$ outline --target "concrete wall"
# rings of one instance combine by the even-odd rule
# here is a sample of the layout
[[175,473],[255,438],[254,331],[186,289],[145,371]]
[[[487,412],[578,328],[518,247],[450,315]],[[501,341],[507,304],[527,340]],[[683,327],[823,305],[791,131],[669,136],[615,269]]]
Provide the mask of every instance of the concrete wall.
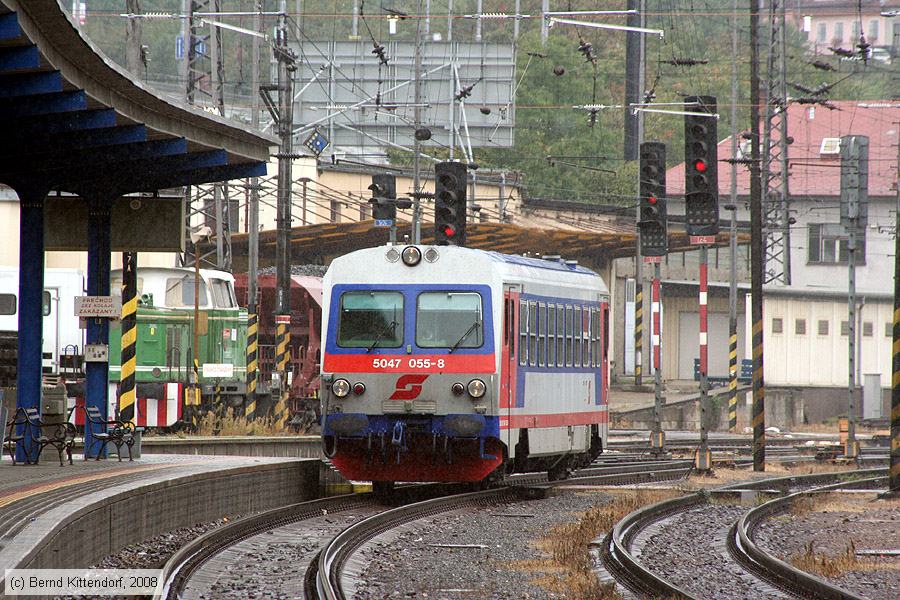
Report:
[[45,538],[34,545],[33,550],[19,562],[16,568],[72,568],[89,566],[129,544],[178,528],[215,520],[224,516],[244,515],[310,499],[318,495],[320,462],[316,460],[284,462],[205,473],[154,484],[108,497],[65,516]]
[[[772,394],[767,391],[766,404],[766,425],[786,429],[790,429],[808,422],[805,408],[806,400],[802,394]],[[662,412],[662,427],[667,430],[684,430],[699,431],[700,411],[699,400],[691,400],[664,405]],[[613,412],[611,416],[612,427],[620,428],[640,428],[649,429],[653,422],[653,408],[647,408],[629,411]],[[728,431],[728,401],[727,394],[710,396],[709,429],[716,431]],[[738,393],[738,432],[751,425],[751,393]]]

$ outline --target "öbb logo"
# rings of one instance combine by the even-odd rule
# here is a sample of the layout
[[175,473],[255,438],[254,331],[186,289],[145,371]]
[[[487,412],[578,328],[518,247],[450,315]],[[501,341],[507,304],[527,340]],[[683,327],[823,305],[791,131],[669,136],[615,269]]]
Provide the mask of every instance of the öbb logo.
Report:
[[394,393],[390,396],[389,400],[412,400],[418,397],[422,391],[422,383],[430,376],[427,374],[408,374],[400,377],[397,381]]

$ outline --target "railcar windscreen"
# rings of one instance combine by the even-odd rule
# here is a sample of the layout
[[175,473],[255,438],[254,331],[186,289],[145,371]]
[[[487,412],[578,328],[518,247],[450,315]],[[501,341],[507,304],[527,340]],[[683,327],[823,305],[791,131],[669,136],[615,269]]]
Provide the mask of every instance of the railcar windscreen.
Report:
[[484,336],[482,298],[480,294],[473,292],[424,292],[418,295],[416,326],[416,344],[423,348],[476,348],[482,346]]
[[[166,278],[165,302],[167,307],[194,307],[194,301],[195,281],[193,273],[179,278]],[[207,293],[205,281],[200,280],[199,306],[207,306]]]
[[337,344],[342,347],[362,347],[367,348],[382,347],[395,348],[401,346],[404,338],[403,315],[403,295],[398,292],[366,291],[353,291],[344,293],[341,297],[341,306],[338,327]]

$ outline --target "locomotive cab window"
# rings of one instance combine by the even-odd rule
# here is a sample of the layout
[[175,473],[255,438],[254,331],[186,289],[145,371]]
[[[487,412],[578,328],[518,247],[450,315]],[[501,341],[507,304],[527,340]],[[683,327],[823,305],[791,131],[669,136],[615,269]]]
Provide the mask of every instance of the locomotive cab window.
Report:
[[17,298],[15,294],[4,293],[0,295],[0,315],[15,315],[17,311]]
[[[167,307],[194,307],[194,302],[195,280],[193,274],[178,278],[167,278],[166,283],[165,301]],[[205,281],[200,280],[199,306],[208,306],[208,298]]]
[[403,296],[400,292],[355,291],[344,293],[341,297],[341,302],[337,338],[337,344],[342,347],[373,349],[377,347],[395,348],[402,345],[404,332],[403,323]]
[[416,344],[423,348],[447,348],[452,351],[458,348],[475,348],[483,346],[484,330],[482,300],[480,294],[473,292],[423,292],[418,297],[416,323]]
[[210,282],[215,304],[217,308],[233,308],[237,306],[229,281],[218,279],[212,279]]

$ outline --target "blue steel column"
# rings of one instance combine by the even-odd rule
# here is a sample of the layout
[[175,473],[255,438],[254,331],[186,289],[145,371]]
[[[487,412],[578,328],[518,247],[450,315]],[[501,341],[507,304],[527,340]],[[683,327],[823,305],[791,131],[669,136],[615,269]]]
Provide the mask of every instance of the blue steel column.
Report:
[[[20,189],[18,193],[20,202],[19,261],[18,330],[17,408],[37,408],[40,412],[41,402],[42,360],[42,301],[44,266],[44,228],[43,209],[46,190]],[[31,457],[37,458],[34,431],[27,427],[25,443]],[[17,452],[17,460],[26,460],[25,454],[20,446]]]
[[[111,258],[110,233],[111,227],[109,203],[96,199],[90,199],[88,210],[88,261],[87,294],[91,296],[105,296],[110,294],[110,276]],[[86,376],[85,405],[97,407],[104,420],[108,418],[108,362],[89,362],[85,364]],[[108,345],[109,331],[109,320],[105,318],[88,318],[87,323],[87,344],[99,344]],[[85,457],[96,457],[98,448],[92,448],[93,438],[86,423],[85,432]]]

